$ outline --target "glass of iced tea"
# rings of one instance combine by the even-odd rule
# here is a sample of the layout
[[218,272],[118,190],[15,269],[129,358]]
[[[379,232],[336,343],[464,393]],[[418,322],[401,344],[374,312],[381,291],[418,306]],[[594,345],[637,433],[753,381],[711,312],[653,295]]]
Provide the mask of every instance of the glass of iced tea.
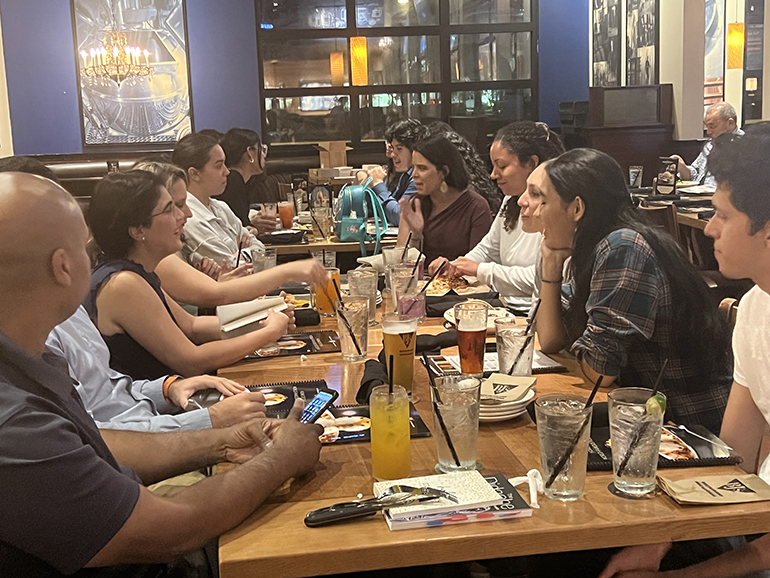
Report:
[[291,229],[293,224],[294,214],[294,203],[291,201],[283,201],[278,203],[278,208],[279,216],[283,229]]
[[326,285],[314,287],[312,295],[314,296],[316,309],[321,315],[329,317],[334,316],[335,312],[336,292],[334,285],[335,280],[338,288],[340,281],[340,272],[339,268],[333,267],[325,267],[329,275]]
[[485,349],[487,329],[487,318],[488,308],[485,303],[465,302],[454,306],[454,315],[457,328],[459,354],[462,374],[479,375],[483,374]]

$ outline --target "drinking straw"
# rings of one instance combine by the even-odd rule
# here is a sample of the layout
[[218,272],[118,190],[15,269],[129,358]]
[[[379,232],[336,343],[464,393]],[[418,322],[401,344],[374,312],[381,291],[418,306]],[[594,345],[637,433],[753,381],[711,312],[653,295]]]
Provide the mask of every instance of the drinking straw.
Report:
[[235,267],[236,269],[239,265],[240,260],[241,256],[241,252],[243,245],[243,239],[242,237],[239,241],[238,245],[237,258]]
[[419,293],[422,293],[426,291],[428,287],[444,268],[445,266],[448,262],[444,261],[429,279]]
[[410,232],[408,237],[403,251],[399,262],[403,262],[407,253],[412,237],[412,232]]
[[535,305],[530,319],[528,320],[527,325],[524,333],[529,335],[526,338],[515,359],[508,372],[508,375],[512,375],[515,367],[519,362],[524,352],[528,346],[534,335],[530,334],[529,334],[532,326],[538,309],[540,305],[541,301],[539,298]]
[[407,293],[415,280],[414,275],[415,277],[416,270],[418,266],[423,255],[422,250],[420,249],[418,257],[412,269],[410,278],[407,285],[406,289]]
[[[362,355],[362,351],[357,341],[351,325],[343,312],[345,308],[339,287],[335,279],[331,278],[339,301],[339,308],[337,309],[337,313],[342,320],[352,340],[358,354],[358,355]],[[327,299],[329,296],[327,292]]]
[[389,359],[389,369],[388,373],[389,387],[389,398],[392,402],[393,389],[394,383],[394,356],[390,354]]
[[440,394],[435,382],[434,377],[430,369],[429,361],[425,352],[423,352],[422,355],[423,362],[426,368],[432,390],[434,394],[433,405],[434,412],[444,435],[453,458],[457,467],[461,467],[460,461],[438,406],[441,401]]
[[326,262],[325,249],[322,249],[322,259],[323,259],[322,263],[324,266],[324,267],[326,266]]
[[[310,213],[313,221],[317,227],[319,232],[319,235],[323,235],[323,231],[314,214],[313,215],[312,207]],[[324,263],[325,261],[325,255],[324,257]]]
[[[647,421],[639,425],[635,432],[631,442],[628,447],[618,467],[617,476],[619,477],[623,474],[632,455],[644,435],[649,428],[651,422]],[[653,386],[651,397],[656,395],[665,370],[668,364],[669,360],[667,357],[664,361],[660,371]],[[644,415],[647,415],[647,410],[645,406]]]
[[[583,434],[587,426],[590,419],[590,413],[585,418],[564,454],[559,459],[555,465],[551,474],[545,484],[545,488],[550,488],[566,464]],[[600,374],[592,390],[584,407],[584,410],[589,408],[592,404],[594,398],[603,380],[603,376]]]

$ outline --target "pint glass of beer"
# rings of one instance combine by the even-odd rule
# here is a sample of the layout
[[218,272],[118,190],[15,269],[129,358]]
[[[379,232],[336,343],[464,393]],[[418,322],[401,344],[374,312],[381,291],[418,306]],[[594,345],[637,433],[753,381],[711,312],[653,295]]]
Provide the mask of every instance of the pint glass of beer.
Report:
[[483,374],[484,359],[487,327],[487,315],[488,309],[486,304],[473,302],[467,302],[454,305],[454,315],[457,327],[459,355],[462,373],[472,375],[478,375]]
[[393,383],[404,387],[411,396],[413,379],[416,336],[418,319],[414,317],[404,316],[397,314],[387,314],[382,317],[381,322],[382,326],[385,358],[387,364],[391,355],[394,359],[393,376]]

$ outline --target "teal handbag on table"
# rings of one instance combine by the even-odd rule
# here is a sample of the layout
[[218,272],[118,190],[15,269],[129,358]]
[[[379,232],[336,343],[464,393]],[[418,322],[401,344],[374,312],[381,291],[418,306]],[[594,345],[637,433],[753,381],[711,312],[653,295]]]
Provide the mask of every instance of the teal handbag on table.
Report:
[[[381,201],[369,186],[372,178],[368,178],[362,185],[345,185],[340,192],[335,218],[335,233],[342,242],[359,242],[362,256],[367,256],[366,243],[371,241],[375,242],[374,254],[379,253],[381,239],[388,227],[387,219]],[[374,219],[374,233],[367,233],[367,219],[371,209]]]

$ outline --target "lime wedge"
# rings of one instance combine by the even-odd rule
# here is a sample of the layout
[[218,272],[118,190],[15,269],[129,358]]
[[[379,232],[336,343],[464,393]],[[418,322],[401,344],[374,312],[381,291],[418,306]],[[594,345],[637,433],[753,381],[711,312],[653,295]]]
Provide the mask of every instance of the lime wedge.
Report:
[[651,414],[656,413],[664,413],[666,406],[666,401],[664,397],[657,394],[649,398],[646,402],[646,411]]

